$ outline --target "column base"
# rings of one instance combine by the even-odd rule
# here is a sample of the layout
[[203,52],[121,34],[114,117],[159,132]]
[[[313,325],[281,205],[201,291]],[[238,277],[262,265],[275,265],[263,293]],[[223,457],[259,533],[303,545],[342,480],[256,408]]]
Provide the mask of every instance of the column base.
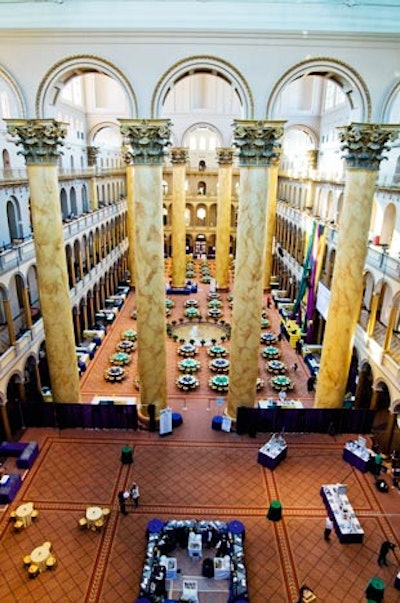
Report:
[[[142,412],[141,408],[139,408],[138,413],[138,424],[140,429],[142,429],[150,431],[150,423],[151,421],[149,415]],[[154,424],[155,430],[159,430],[159,417],[155,417],[154,420]]]
[[216,291],[218,292],[225,293],[229,292],[230,290],[229,286],[225,287],[216,287]]

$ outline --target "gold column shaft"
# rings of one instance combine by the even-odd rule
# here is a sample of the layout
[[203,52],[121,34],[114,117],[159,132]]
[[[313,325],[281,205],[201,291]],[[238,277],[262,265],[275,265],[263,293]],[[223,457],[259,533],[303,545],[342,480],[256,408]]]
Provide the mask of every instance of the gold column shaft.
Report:
[[240,167],[240,194],[235,271],[234,296],[232,318],[232,334],[231,345],[228,401],[227,414],[235,419],[237,406],[246,406],[253,407],[255,399],[258,370],[258,363],[261,313],[262,307],[263,281],[265,254],[266,201],[269,181],[269,167]]
[[218,206],[217,219],[216,242],[215,274],[216,278],[217,288],[225,291],[229,290],[230,282],[229,274],[230,260],[229,256],[230,242],[231,207],[232,185],[232,164],[226,164],[224,163],[219,165],[218,174]]
[[135,287],[135,223],[134,210],[135,212],[134,203],[134,166],[129,164],[126,165],[127,211],[127,225],[128,247],[128,268],[130,275],[130,283],[131,287]]
[[172,190],[172,281],[173,287],[184,287],[186,282],[185,278],[186,272],[186,237],[185,214],[186,194],[185,190],[186,170],[186,163],[173,163],[172,170],[172,179],[173,183]]
[[143,415],[147,417],[147,404],[156,403],[156,417],[162,409],[166,407],[167,393],[165,290],[163,247],[162,200],[161,184],[163,168],[159,165],[136,165],[135,170],[134,195],[135,203],[135,243],[135,262],[138,339],[138,366],[140,382],[140,393]]
[[64,242],[57,173],[57,165],[27,164],[31,200],[32,222],[35,235],[35,245],[38,283],[41,308],[46,339],[46,351],[49,368],[53,398],[54,402],[76,402],[80,400],[79,381],[75,351],[75,343]]
[[10,300],[7,298],[3,300],[5,315],[6,320],[8,329],[10,344],[11,345],[15,345],[16,343],[16,337],[11,308]]
[[341,407],[343,403],[352,353],[354,335],[358,319],[363,287],[363,272],[367,250],[368,232],[370,223],[375,182],[377,173],[375,170],[349,169],[347,173],[340,231],[331,286],[330,301],[324,338],[314,406],[321,408],[325,407],[330,408]]
[[270,287],[272,273],[273,259],[273,244],[276,226],[276,214],[277,194],[279,163],[273,163],[269,169],[269,181],[267,205],[266,241],[265,250],[266,248],[264,279],[264,289],[270,292],[271,285]]
[[94,176],[89,179],[89,189],[90,203],[90,207],[91,211],[96,211],[98,208],[98,195],[97,184],[97,180]]

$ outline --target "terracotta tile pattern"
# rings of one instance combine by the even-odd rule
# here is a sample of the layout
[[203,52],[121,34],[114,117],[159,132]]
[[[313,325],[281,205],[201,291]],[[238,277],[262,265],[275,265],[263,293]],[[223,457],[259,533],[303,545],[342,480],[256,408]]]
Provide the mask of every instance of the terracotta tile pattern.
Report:
[[[299,587],[304,581],[312,587],[321,603],[362,603],[365,599],[365,587],[372,576],[380,576],[385,582],[385,603],[399,602],[399,593],[393,586],[400,562],[400,494],[393,488],[387,495],[376,491],[372,475],[360,473],[342,460],[343,437],[318,434],[287,434],[288,456],[273,473],[257,463],[257,451],[269,434],[259,434],[254,438],[211,430],[212,415],[221,412],[207,386],[208,370],[204,361],[199,391],[184,396],[175,389],[177,355],[175,343],[168,343],[168,359],[170,368],[169,403],[183,415],[183,424],[167,437],[145,431],[28,429],[23,440],[37,440],[40,445],[40,454],[32,469],[24,473],[24,480],[15,502],[1,508],[0,523],[1,603],[133,603],[138,595],[146,542],[145,532],[148,521],[155,517],[165,520],[173,518],[218,519],[225,521],[238,518],[246,527],[245,550],[251,603],[295,603]],[[341,545],[335,536],[329,544],[323,540],[325,510],[319,492],[322,483],[343,482],[348,485],[349,497],[365,531],[364,544]],[[135,303],[131,295],[82,381],[83,398],[89,400],[94,395],[133,394],[134,362],[129,366],[130,378],[121,384],[105,383],[103,371],[125,325],[135,324],[129,315]],[[29,579],[21,558],[45,540],[52,542],[59,566],[53,571],[42,572],[34,581]],[[112,507],[112,512],[100,533],[79,529],[77,523],[89,503]],[[33,500],[40,513],[38,519],[27,529],[17,534],[8,520],[10,510],[27,500]],[[281,344],[284,361],[290,363],[295,357],[300,369],[293,376],[296,382],[296,395],[310,406],[313,398],[304,396],[307,369],[284,340]],[[130,486],[135,479],[140,487],[140,505],[136,511],[130,506],[127,517],[119,513],[117,491]],[[388,558],[389,566],[380,568],[376,561],[380,544],[387,538],[399,546]],[[281,500],[284,517],[277,524],[268,520],[266,514],[272,499]],[[120,464],[120,449],[127,443],[134,448],[134,463],[129,466]],[[201,592],[200,603],[223,603],[216,594]],[[276,333],[280,317],[272,308],[268,312]],[[184,299],[176,296],[175,316],[179,316]],[[201,563],[191,565],[193,573],[200,571]],[[206,351],[201,349],[198,357],[207,360]],[[11,458],[6,465],[13,470]]]

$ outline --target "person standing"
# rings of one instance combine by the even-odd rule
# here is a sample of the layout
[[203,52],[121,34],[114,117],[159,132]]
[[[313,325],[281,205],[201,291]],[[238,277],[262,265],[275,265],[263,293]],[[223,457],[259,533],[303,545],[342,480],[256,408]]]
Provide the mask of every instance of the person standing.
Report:
[[130,495],[136,509],[139,505],[139,500],[140,496],[139,489],[138,485],[135,482],[132,486],[131,490]]
[[387,540],[382,543],[379,553],[378,559],[377,561],[379,566],[383,565],[388,566],[387,559],[387,555],[390,550],[395,551],[393,550],[397,547],[396,546],[395,544]]
[[124,515],[127,515],[126,506],[126,494],[124,491],[120,491],[118,494],[118,499],[120,508],[120,512]]
[[324,540],[328,542],[330,541],[330,535],[332,531],[333,525],[333,523],[331,519],[327,515],[325,522],[324,536]]

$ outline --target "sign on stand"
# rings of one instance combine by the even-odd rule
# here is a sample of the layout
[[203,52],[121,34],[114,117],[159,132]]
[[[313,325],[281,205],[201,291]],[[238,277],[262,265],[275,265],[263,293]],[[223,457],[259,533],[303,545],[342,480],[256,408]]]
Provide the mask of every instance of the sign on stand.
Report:
[[160,436],[172,434],[172,409],[167,407],[160,411],[159,428],[159,432]]

